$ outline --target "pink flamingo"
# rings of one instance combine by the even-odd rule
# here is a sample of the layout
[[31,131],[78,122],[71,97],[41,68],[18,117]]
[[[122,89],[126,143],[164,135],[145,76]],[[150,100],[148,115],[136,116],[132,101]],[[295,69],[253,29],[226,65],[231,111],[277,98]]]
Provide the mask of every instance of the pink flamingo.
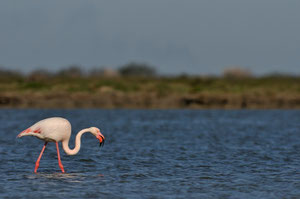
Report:
[[59,150],[58,142],[62,142],[62,146],[66,154],[70,155],[74,155],[78,153],[80,149],[81,145],[81,137],[84,133],[89,132],[93,134],[100,142],[100,146],[104,146],[105,137],[103,136],[98,128],[94,127],[87,128],[80,131],[77,133],[75,141],[75,148],[70,150],[69,146],[69,142],[71,134],[71,126],[70,122],[66,119],[59,117],[51,117],[53,118],[48,118],[40,121],[36,123],[27,129],[21,132],[17,137],[19,138],[25,136],[34,136],[40,139],[46,141],[39,156],[35,164],[35,168],[34,172],[36,173],[39,166],[40,160],[48,142],[54,142],[56,143],[58,162],[59,166],[61,169],[62,173],[65,173],[64,168],[61,162]]

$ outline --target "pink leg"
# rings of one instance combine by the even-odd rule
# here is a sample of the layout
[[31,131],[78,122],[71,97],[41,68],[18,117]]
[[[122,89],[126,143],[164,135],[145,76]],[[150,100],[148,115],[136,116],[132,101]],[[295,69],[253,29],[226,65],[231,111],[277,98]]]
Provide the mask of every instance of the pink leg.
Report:
[[39,156],[35,164],[35,168],[34,172],[37,173],[37,168],[38,170],[40,160],[45,149],[48,142],[45,142],[45,143]]
[[57,154],[58,158],[58,162],[59,166],[61,169],[62,173],[65,173],[64,168],[61,162],[59,150],[58,142],[56,142]]

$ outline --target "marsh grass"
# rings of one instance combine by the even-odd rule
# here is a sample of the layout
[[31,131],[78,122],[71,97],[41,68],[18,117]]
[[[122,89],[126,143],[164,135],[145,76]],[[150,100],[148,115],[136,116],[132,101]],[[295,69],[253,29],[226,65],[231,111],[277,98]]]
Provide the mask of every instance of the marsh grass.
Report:
[[[33,100],[54,99],[56,104],[60,99],[77,100],[71,96],[79,94],[87,100],[91,99],[91,106],[95,106],[99,107],[103,106],[116,107],[127,107],[128,103],[132,107],[151,107],[168,108],[168,106],[175,107],[215,107],[246,107],[250,106],[259,107],[265,107],[265,105],[273,101],[270,107],[300,107],[300,77],[282,76],[272,76],[245,78],[211,77],[191,77],[187,76],[183,77],[179,76],[175,77],[161,77],[129,76],[107,77],[83,76],[76,77],[50,76],[36,78],[32,78],[25,76],[13,76],[9,78],[0,76],[0,97],[13,97],[17,99],[22,98],[19,102],[25,103],[27,98],[31,98],[30,104],[34,104]],[[3,100],[7,103],[1,106],[11,105],[9,100]]]
[[155,92],[164,95],[169,93],[178,94],[183,94],[212,93],[225,93],[242,94],[259,92],[260,93],[276,93],[299,94],[300,90],[300,77],[270,77],[266,77],[254,78],[232,79],[220,77],[187,77],[183,78],[179,77],[119,77],[109,78],[105,77],[101,78],[87,77],[67,78],[57,77],[46,78],[37,80],[32,80],[25,77],[9,78],[0,77],[0,91],[7,91],[16,92],[23,91],[49,91],[80,92],[93,92],[102,87],[109,87],[115,90],[120,91],[125,93],[130,92]]

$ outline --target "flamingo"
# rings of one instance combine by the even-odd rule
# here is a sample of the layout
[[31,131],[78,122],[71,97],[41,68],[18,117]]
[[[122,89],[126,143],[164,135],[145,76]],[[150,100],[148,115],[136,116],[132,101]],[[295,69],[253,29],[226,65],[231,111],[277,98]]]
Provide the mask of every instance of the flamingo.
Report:
[[64,168],[61,162],[59,150],[58,142],[62,142],[63,149],[67,155],[74,155],[78,153],[80,149],[81,145],[81,137],[84,133],[89,132],[95,136],[100,142],[100,147],[104,145],[105,139],[98,128],[94,127],[83,129],[77,133],[75,140],[75,148],[70,150],[69,146],[69,142],[71,134],[71,124],[67,119],[59,117],[52,117],[40,121],[34,124],[30,127],[18,134],[17,138],[25,136],[34,136],[44,141],[45,141],[44,145],[40,154],[35,164],[34,172],[37,173],[37,168],[38,170],[40,160],[48,142],[55,142],[57,151],[58,163],[62,173],[65,173]]

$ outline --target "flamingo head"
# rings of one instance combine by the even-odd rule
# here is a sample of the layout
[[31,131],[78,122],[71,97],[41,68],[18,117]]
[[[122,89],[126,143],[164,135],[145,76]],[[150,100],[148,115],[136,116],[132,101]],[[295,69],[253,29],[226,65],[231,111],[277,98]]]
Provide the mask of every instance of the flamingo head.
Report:
[[95,127],[91,127],[90,130],[90,132],[99,140],[100,146],[99,144],[100,148],[102,146],[104,146],[105,140],[105,138],[102,134],[99,129]]

